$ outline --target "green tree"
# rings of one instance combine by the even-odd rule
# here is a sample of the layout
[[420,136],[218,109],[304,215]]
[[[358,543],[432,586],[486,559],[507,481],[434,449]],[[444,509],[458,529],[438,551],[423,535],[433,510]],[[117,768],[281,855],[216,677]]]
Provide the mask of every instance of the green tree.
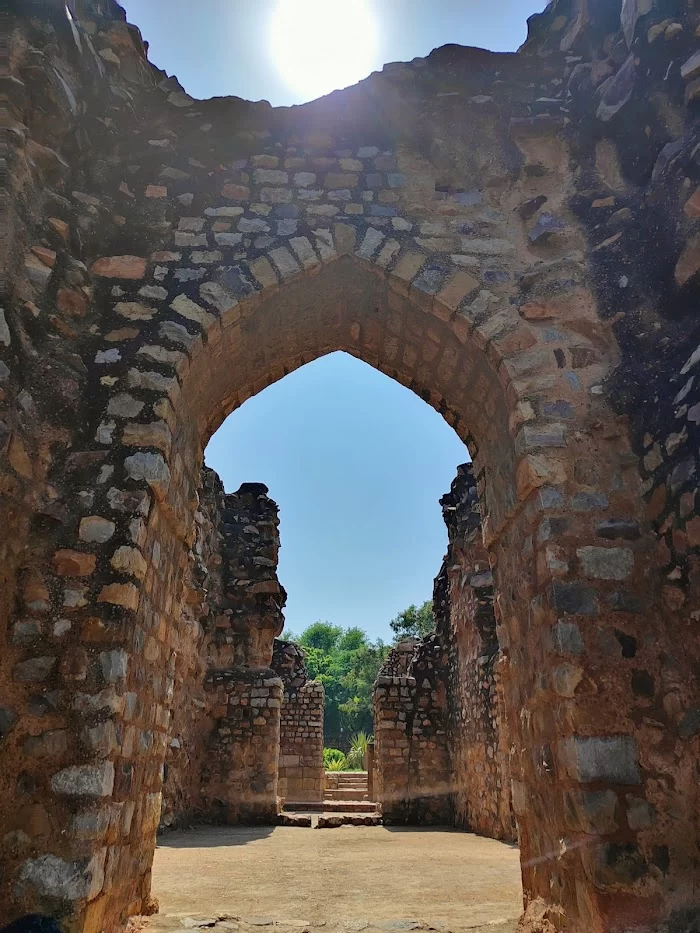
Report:
[[[301,635],[293,639],[304,649],[309,676],[323,684],[325,692],[324,728],[326,746],[335,745],[341,748],[349,748],[351,734],[363,731],[369,733],[373,731],[372,686],[389,650],[380,639],[373,643],[362,629],[356,626],[346,630],[326,622],[316,622],[308,627]],[[284,637],[292,641],[290,633],[285,633]]]
[[322,622],[318,621],[309,626],[300,636],[299,643],[305,647],[318,649],[330,654],[338,645],[340,640],[343,635],[343,630],[340,626],[335,626],[327,622]]
[[424,602],[419,608],[412,604],[391,621],[390,626],[395,634],[395,643],[409,637],[423,638],[435,630],[435,620],[433,612],[433,604],[431,600]]

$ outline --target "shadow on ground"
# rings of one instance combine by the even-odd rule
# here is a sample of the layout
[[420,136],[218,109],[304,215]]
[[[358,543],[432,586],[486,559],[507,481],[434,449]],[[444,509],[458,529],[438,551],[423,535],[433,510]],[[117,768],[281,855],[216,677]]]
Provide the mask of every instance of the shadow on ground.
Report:
[[194,827],[190,829],[165,831],[157,836],[157,848],[194,849],[225,846],[241,846],[253,841],[263,840],[276,830],[276,826],[262,826],[260,827],[236,827],[233,833],[231,827]]

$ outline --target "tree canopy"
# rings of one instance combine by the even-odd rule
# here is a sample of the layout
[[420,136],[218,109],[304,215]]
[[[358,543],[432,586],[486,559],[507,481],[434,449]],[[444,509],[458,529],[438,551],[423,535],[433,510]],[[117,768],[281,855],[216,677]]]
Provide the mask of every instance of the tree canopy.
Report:
[[405,638],[412,637],[422,638],[431,633],[435,628],[435,621],[433,611],[433,604],[431,600],[424,602],[419,608],[412,604],[391,621],[390,626],[395,634],[395,643]]
[[320,620],[307,627],[300,636],[285,631],[281,637],[301,645],[305,652],[309,676],[323,684],[325,692],[324,727],[324,744],[349,749],[351,735],[363,731],[373,733],[372,686],[390,648],[379,639],[373,643],[359,626],[345,629]]

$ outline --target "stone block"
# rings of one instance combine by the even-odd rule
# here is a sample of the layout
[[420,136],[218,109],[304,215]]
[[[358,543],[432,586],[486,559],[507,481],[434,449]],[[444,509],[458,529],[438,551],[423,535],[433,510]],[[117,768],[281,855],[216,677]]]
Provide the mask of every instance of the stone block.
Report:
[[623,580],[630,576],[634,567],[634,552],[627,548],[606,548],[587,546],[577,549],[577,555],[581,561],[583,572],[589,577],[607,580]]
[[82,765],[66,768],[54,774],[51,780],[51,786],[54,793],[69,796],[104,797],[112,795],[115,777],[114,764],[110,761],[105,761],[97,765]]
[[102,602],[120,606],[134,611],[138,608],[139,596],[139,592],[136,586],[132,584],[113,583],[103,586],[97,598],[97,603]]
[[41,897],[54,898],[60,901],[76,901],[95,898],[102,888],[104,856],[99,856],[91,861],[77,862],[70,862],[53,855],[44,855],[26,861],[22,866],[19,876],[20,885],[34,889]]
[[163,499],[167,493],[170,483],[170,470],[162,455],[153,453],[139,452],[126,458],[124,462],[126,472],[129,477],[137,481],[146,481],[158,498]]
[[52,656],[39,656],[16,664],[13,670],[13,678],[16,682],[23,683],[40,683],[47,680],[56,666],[56,658]]
[[129,255],[103,257],[94,262],[90,268],[91,274],[100,277],[130,280],[139,280],[144,278],[146,270],[146,258]]
[[52,561],[55,571],[59,576],[80,577],[88,576],[94,571],[96,564],[96,555],[68,549],[61,549],[53,555]]
[[114,534],[116,528],[115,523],[98,515],[93,515],[81,518],[79,529],[79,536],[81,540],[87,543],[102,544],[109,540]]
[[632,736],[597,736],[589,737],[575,736],[563,741],[560,746],[563,763],[570,777],[582,783],[605,782],[634,785],[641,783],[637,742]]

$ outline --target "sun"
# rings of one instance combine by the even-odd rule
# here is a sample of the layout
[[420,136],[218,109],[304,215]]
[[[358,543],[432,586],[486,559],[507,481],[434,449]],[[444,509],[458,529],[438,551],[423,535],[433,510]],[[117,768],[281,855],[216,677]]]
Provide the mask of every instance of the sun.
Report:
[[302,103],[355,83],[365,77],[375,68],[379,41],[377,20],[368,0],[354,0],[350,3],[333,0],[279,0],[270,18],[270,55],[286,84]]

